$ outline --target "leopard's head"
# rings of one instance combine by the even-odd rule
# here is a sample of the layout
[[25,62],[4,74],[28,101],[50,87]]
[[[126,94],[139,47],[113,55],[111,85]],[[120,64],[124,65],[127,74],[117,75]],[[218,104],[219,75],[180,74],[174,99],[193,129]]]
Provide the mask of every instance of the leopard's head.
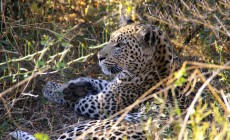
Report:
[[100,50],[98,54],[99,64],[102,69],[104,73],[109,75],[118,73],[122,71],[123,70],[127,70],[131,72],[138,72],[139,69],[146,69],[146,67],[149,67],[149,63],[153,63],[153,55],[156,48],[157,41],[155,40],[159,39],[153,30],[153,26],[149,24],[132,23],[121,27],[119,29],[112,33],[109,41],[107,45],[101,50]]

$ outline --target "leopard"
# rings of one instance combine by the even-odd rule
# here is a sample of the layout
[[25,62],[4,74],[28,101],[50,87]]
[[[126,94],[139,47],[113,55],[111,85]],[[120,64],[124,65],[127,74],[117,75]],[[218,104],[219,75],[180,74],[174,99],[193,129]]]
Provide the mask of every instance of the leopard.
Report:
[[[147,130],[143,127],[143,123],[138,123],[138,119],[143,115],[133,114],[128,115],[114,127],[112,126],[116,123],[117,119],[108,119],[109,116],[113,115],[123,109],[132,104],[149,89],[181,67],[181,60],[174,47],[165,34],[156,26],[148,23],[134,22],[129,20],[125,22],[115,31],[111,34],[110,39],[105,47],[100,50],[97,55],[99,63],[103,73],[115,77],[111,80],[96,79],[88,77],[82,77],[69,81],[65,84],[61,84],[49,81],[43,89],[43,95],[49,100],[61,104],[68,104],[76,112],[91,119],[90,121],[82,122],[60,136],[57,140],[84,140],[88,139],[97,140],[122,140],[123,138],[139,140],[143,140],[147,139]],[[15,131],[10,134],[20,140],[34,140],[34,137],[26,132],[20,131]]]

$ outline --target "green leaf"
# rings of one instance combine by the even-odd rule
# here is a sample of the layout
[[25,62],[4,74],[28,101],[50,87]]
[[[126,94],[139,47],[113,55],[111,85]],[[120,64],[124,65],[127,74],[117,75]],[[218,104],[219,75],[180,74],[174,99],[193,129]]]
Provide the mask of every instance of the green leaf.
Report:
[[127,11],[129,14],[131,12],[132,8],[131,6],[128,6]]
[[47,40],[45,41],[49,40],[49,36],[48,35],[45,35],[43,36],[44,40]]
[[2,71],[7,69],[9,68],[5,65],[4,65],[0,67],[0,71],[1,69]]
[[48,44],[48,41],[41,41],[41,45],[45,45],[44,46]]
[[37,140],[50,140],[48,134],[40,133],[35,133],[34,136]]
[[181,83],[183,83],[187,80],[183,77],[181,77],[180,80]]
[[146,104],[146,111],[145,109],[146,113],[147,113],[151,107],[150,103],[148,101]]
[[64,68],[65,64],[64,62],[58,62],[57,65],[58,70],[59,69]]
[[64,47],[68,47],[70,44],[67,42],[63,42],[60,44]]
[[45,35],[44,34],[41,42],[41,45],[45,45],[43,46],[48,45],[49,41],[49,36]]
[[37,61],[37,65],[39,68],[43,67],[45,63],[43,62],[45,61],[39,60]]

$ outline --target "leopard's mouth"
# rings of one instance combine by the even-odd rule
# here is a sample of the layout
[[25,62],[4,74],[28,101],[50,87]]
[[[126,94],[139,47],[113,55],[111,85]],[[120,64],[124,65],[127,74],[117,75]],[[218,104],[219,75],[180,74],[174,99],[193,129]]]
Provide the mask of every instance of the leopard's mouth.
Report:
[[102,66],[102,70],[105,74],[109,75],[116,74],[122,71],[122,68],[118,67],[119,66],[108,67],[104,66],[103,68]]
[[104,73],[108,75],[116,74],[122,71],[122,68],[116,65],[112,64],[107,64],[106,62],[106,64],[102,62],[99,63],[99,64],[103,72]]
[[115,67],[110,67],[106,69],[111,72],[113,74],[114,74],[118,73],[122,71],[122,68],[117,66],[113,66]]

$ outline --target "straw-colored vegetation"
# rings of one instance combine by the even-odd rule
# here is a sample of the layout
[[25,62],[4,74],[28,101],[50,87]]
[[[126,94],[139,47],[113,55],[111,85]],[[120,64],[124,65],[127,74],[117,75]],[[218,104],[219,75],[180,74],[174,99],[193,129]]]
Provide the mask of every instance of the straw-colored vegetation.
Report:
[[[196,94],[192,103],[187,110],[183,110],[178,109],[177,104],[166,109],[162,90],[153,95],[149,95],[147,91],[139,100],[127,108],[130,109],[140,102],[152,98],[160,107],[160,115],[156,116],[149,116],[149,120],[145,126],[151,128],[149,139],[216,139],[230,139],[230,126],[228,118],[230,114],[230,23],[230,0],[200,0],[196,1],[184,0],[168,1],[170,0],[136,0],[132,1],[72,0],[8,0],[6,1],[1,1],[0,44],[0,133],[0,140],[9,139],[9,132],[19,129],[34,133],[42,132],[48,134],[50,138],[55,138],[64,131],[62,127],[68,127],[77,123],[82,119],[71,110],[65,107],[61,107],[47,101],[42,95],[41,90],[45,83],[50,80],[58,82],[65,82],[76,77],[82,76],[101,77],[103,76],[97,63],[96,55],[97,51],[105,45],[109,38],[111,32],[117,29],[121,12],[136,21],[147,22],[159,26],[167,35],[176,48],[182,59],[186,61],[181,70],[173,75],[166,89],[174,91],[175,86],[190,86],[199,87],[197,90],[191,89]],[[202,102],[200,96],[201,93],[206,95],[206,99]],[[165,109],[168,113],[166,119],[161,119],[164,115]],[[127,113],[126,109],[119,113]],[[155,85],[152,89],[156,88],[159,85]]]

